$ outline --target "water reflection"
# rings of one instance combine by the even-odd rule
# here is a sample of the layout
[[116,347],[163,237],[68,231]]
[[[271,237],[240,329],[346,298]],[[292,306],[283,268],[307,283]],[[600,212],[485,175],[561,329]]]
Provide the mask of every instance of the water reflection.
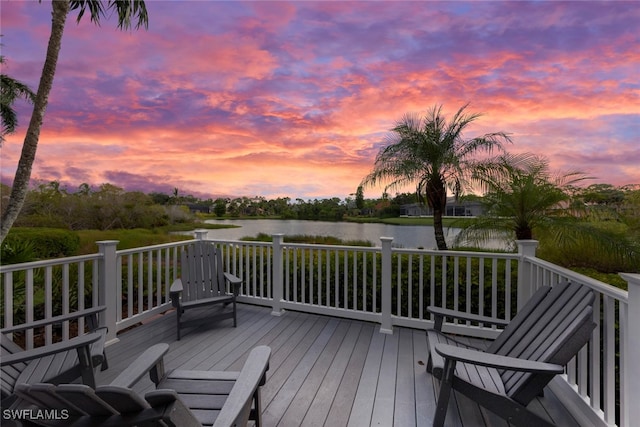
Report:
[[[392,237],[394,246],[408,248],[415,248],[436,249],[436,243],[432,226],[396,225],[373,223],[332,222],[295,220],[271,220],[258,219],[254,220],[209,220],[205,222],[216,224],[227,224],[240,226],[240,228],[217,229],[208,231],[208,239],[229,239],[234,240],[249,236],[253,237],[260,233],[271,234],[281,233],[288,235],[310,235],[331,236],[346,240],[364,240],[372,242],[376,246],[380,246],[380,237]],[[457,228],[445,228],[445,235],[449,244],[458,232]]]

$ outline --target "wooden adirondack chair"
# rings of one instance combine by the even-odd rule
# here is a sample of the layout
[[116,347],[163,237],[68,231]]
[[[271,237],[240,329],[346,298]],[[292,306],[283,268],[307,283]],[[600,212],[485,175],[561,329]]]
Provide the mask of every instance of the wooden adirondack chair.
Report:
[[[104,306],[92,308],[33,322],[10,327],[0,330],[0,340],[1,354],[0,360],[1,374],[0,379],[2,406],[6,407],[15,397],[14,393],[16,384],[23,383],[37,383],[42,382],[55,383],[72,382],[79,378],[88,386],[95,387],[94,369],[100,366],[103,370],[107,368],[107,361],[104,349],[105,340],[107,329],[98,327],[98,314],[105,310]],[[25,350],[11,340],[10,335],[26,331],[77,320],[84,317],[89,332],[85,334],[72,339],[28,350]]]
[[[221,305],[225,307],[231,303],[233,310],[224,310],[209,317],[210,320],[218,320],[232,318],[235,327],[237,323],[236,312],[236,300],[242,280],[234,275],[224,272],[221,251],[215,248],[213,244],[202,242],[191,245],[181,253],[181,278],[176,280],[170,288],[170,297],[177,314],[177,340],[181,339],[180,328],[186,323],[182,318],[185,311],[189,309],[212,305],[217,306]],[[227,292],[227,282],[230,286],[231,293]]]
[[564,367],[589,340],[596,325],[593,321],[593,307],[594,293],[586,286],[564,282],[551,287],[544,287],[538,290],[485,351],[474,349],[441,332],[444,317],[450,317],[492,324],[489,318],[433,307],[427,309],[436,315],[436,327],[427,333],[430,354],[427,369],[442,381],[433,425],[438,427],[444,424],[449,398],[453,388],[515,425],[530,426],[553,426],[549,422],[528,410],[527,406],[534,398],[542,393],[544,388],[554,376],[564,372]]
[[[55,427],[79,426],[94,427],[160,426],[191,427],[209,426],[220,427],[243,426],[253,419],[257,427],[261,424],[260,387],[265,383],[271,349],[265,346],[253,348],[240,372],[189,371],[177,370],[165,374],[162,359],[168,348],[168,344],[157,344],[146,351],[109,385],[99,386],[94,390],[82,384],[68,384],[56,385],[48,384],[18,384],[17,393],[21,399],[14,404],[15,409],[40,409],[67,415],[67,419],[53,420],[33,420],[34,424]],[[158,389],[145,394],[144,399],[130,388],[148,372]]]

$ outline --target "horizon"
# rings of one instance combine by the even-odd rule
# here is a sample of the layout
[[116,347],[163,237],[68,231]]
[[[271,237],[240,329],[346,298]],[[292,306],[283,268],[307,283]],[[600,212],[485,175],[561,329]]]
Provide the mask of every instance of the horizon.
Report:
[[[67,20],[58,67],[42,129],[32,181],[57,181],[68,187],[109,183],[130,191],[171,193],[173,189],[201,198],[225,195],[319,199],[350,196],[373,167],[375,157],[393,125],[406,113],[422,112],[440,103],[448,119],[467,102],[469,111],[484,114],[464,133],[467,138],[498,130],[511,134],[514,143],[505,147],[511,153],[532,152],[547,156],[553,171],[579,170],[596,178],[586,184],[603,183],[619,186],[640,183],[640,53],[637,48],[640,36],[634,29],[640,18],[639,2],[289,2],[147,1],[149,30],[118,31],[115,20],[105,18],[97,28],[86,15],[78,25],[73,11]],[[3,72],[37,89],[50,29],[50,3],[3,1],[1,9]],[[20,126],[2,145],[1,183],[11,184],[32,108],[23,101],[16,104]],[[378,198],[384,187],[366,188],[365,198]]]

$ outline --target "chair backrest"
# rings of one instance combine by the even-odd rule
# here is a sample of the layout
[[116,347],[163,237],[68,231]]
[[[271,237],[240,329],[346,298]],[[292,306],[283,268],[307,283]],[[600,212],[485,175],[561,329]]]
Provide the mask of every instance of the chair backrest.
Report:
[[87,426],[134,426],[183,427],[200,427],[201,424],[173,390],[159,390],[148,393],[144,399],[132,390],[124,387],[112,386],[101,386],[95,389],[81,384],[68,384],[56,385],[40,383],[35,385],[19,384],[16,389],[16,393],[22,400],[16,409],[40,409],[55,417],[31,420],[38,425],[57,427],[67,426],[76,423]]
[[[512,357],[562,365],[566,365],[571,359],[589,340],[596,325],[593,321],[593,310],[594,292],[587,287],[576,283],[564,282],[537,292],[489,348],[486,352]],[[501,375],[508,396],[526,406],[554,376],[504,370]]]
[[193,301],[201,299],[224,295],[226,293],[221,251],[216,249],[213,244],[203,242],[190,245],[181,253],[181,276],[183,287],[182,301]]

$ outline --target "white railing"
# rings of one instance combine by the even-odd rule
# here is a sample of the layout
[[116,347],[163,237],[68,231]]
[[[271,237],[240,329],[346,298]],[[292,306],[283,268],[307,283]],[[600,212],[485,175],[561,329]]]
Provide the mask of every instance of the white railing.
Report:
[[[630,400],[629,386],[634,381],[634,377],[629,375],[631,369],[635,369],[637,374],[636,362],[629,361],[627,348],[630,343],[635,344],[640,338],[636,329],[635,335],[630,335],[629,310],[629,294],[625,291],[531,256],[526,256],[523,261],[528,264],[528,275],[527,282],[534,286],[551,285],[563,280],[568,280],[579,283],[590,288],[595,292],[594,313],[594,321],[597,325],[590,341],[567,366],[563,380],[555,379],[550,386],[582,425],[617,425],[628,426],[632,425],[629,413],[634,400]],[[636,328],[640,323],[635,323]]]
[[[627,292],[535,258],[536,241],[521,241],[518,254],[448,251],[434,251],[393,248],[391,238],[381,238],[381,247],[358,247],[285,243],[282,235],[273,235],[273,242],[257,242],[209,240],[222,250],[226,270],[244,279],[239,298],[241,302],[270,306],[274,315],[293,310],[364,320],[380,324],[380,332],[393,333],[394,325],[425,329],[431,327],[432,321],[425,309],[431,304],[509,320],[537,287],[569,279],[589,287],[596,292],[594,319],[598,325],[589,344],[569,364],[565,375],[554,380],[550,386],[580,423],[587,425],[609,425],[632,426],[632,419],[639,419],[640,384],[640,275],[623,275],[630,285]],[[109,339],[115,340],[119,331],[171,309],[168,299],[169,285],[179,276],[181,248],[205,238],[206,232],[197,232],[195,240],[117,251],[117,241],[98,242],[99,253],[90,255],[0,267],[3,327],[50,317],[94,305],[107,305],[107,311],[101,320],[109,329]],[[488,326],[462,322],[446,325],[447,330],[482,337],[495,337],[500,331]],[[45,345],[51,342],[52,330],[46,330]],[[27,336],[26,344],[33,347],[33,336]],[[69,338],[69,330],[62,330],[63,339]]]
[[[1,300],[2,320],[2,327],[8,327],[41,319],[47,319],[54,316],[98,305],[99,264],[102,258],[100,254],[89,255],[3,266],[0,266],[0,274],[2,286]],[[44,328],[43,344],[47,345],[53,343],[53,330],[51,325]],[[33,330],[27,330],[24,342],[26,349],[35,347]],[[62,339],[69,339],[73,334],[69,322],[65,322],[60,333]],[[84,326],[84,319],[80,319],[78,328],[82,334]]]

